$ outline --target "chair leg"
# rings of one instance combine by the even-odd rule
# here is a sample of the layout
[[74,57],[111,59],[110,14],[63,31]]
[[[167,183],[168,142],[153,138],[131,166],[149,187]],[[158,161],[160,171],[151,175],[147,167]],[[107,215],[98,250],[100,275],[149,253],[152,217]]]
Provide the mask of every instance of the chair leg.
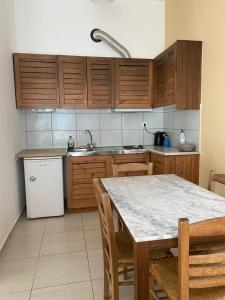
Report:
[[118,282],[116,282],[112,280],[112,300],[119,300],[119,287]]
[[107,276],[105,272],[104,273],[104,300],[106,300],[110,298],[109,284]]

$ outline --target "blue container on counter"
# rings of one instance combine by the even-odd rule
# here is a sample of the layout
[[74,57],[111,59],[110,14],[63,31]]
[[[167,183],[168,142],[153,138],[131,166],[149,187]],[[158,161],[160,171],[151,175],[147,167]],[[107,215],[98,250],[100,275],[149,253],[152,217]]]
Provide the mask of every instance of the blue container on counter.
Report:
[[167,147],[170,147],[171,146],[170,141],[168,137],[168,135],[166,135],[164,136],[163,147],[169,148]]

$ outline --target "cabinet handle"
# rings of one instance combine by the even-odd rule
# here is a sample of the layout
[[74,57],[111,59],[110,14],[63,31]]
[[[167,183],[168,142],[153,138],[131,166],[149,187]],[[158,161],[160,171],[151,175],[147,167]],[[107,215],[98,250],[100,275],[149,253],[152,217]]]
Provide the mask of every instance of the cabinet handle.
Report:
[[38,179],[34,176],[31,176],[29,179],[30,182],[34,182]]

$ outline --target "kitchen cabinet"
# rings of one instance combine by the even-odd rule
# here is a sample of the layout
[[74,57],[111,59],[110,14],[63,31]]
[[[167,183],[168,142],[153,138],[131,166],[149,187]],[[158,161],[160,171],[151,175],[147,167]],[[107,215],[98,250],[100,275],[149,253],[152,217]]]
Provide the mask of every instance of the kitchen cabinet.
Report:
[[87,67],[88,89],[88,108],[110,108],[113,106],[114,98],[114,58],[88,57],[87,60]]
[[154,59],[154,88],[153,107],[161,107],[175,104],[177,109],[200,109],[201,87],[201,72],[202,50],[202,42],[198,41],[189,41],[179,40],[157,57]]
[[58,71],[59,79],[60,103],[60,107],[65,108],[87,108],[87,61],[86,57],[72,56],[58,56],[58,60],[59,72]]
[[172,155],[174,156],[155,154],[157,153],[152,153],[151,156],[151,160],[153,163],[153,173],[154,175],[165,174],[174,174],[194,183],[197,184],[199,183],[199,156],[198,154],[182,155]]
[[116,58],[115,61],[115,108],[123,109],[142,108],[152,108],[153,78],[153,64],[152,60],[144,59],[122,59]]
[[94,189],[93,184],[93,178],[102,178],[111,176],[111,156],[93,156],[91,157],[69,157],[67,160],[67,185],[68,183],[67,192],[67,203],[69,212],[95,208],[97,206],[96,202]]
[[14,70],[16,97],[16,104],[17,108],[44,108],[46,107],[51,108],[55,108],[59,107],[58,75],[57,56],[53,55],[27,54],[22,54],[18,53],[13,55],[14,63]]

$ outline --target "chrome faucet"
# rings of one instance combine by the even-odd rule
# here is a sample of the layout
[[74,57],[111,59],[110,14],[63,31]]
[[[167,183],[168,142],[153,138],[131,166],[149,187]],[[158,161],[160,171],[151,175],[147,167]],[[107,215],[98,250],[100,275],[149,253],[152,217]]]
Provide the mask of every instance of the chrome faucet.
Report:
[[90,140],[91,142],[87,144],[88,148],[89,146],[92,151],[95,147],[96,145],[97,144],[93,143],[93,138],[91,133],[90,130],[86,129],[88,130],[85,130],[85,134],[87,134],[88,133],[90,137]]

